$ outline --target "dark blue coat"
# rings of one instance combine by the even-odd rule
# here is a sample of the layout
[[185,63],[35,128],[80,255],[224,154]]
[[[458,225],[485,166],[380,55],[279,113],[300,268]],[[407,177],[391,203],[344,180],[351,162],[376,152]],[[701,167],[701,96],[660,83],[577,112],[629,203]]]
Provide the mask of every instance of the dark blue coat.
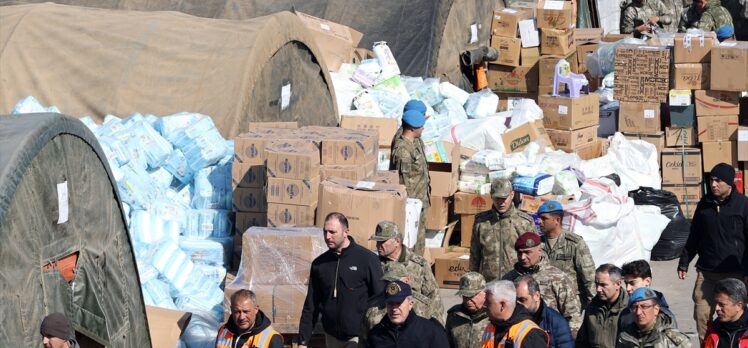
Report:
[[541,298],[541,303],[537,312],[534,316],[534,321],[544,330],[550,335],[550,348],[574,348],[575,346],[574,340],[567,320],[556,310],[547,306]]

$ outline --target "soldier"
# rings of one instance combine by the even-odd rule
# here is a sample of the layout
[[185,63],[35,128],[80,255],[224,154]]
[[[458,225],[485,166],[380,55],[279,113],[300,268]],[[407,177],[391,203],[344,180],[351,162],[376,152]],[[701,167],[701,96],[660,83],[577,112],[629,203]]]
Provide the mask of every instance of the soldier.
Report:
[[548,306],[560,312],[568,321],[573,333],[577,332],[581,325],[581,309],[575,283],[568,275],[548,262],[542,251],[542,242],[540,236],[533,232],[526,232],[516,241],[515,246],[518,260],[513,270],[504,275],[502,279],[513,281],[523,275],[531,275],[539,283],[542,298]]
[[734,26],[734,31],[737,41],[748,41],[748,3],[744,0],[721,0],[721,4],[731,15]]
[[629,302],[629,307],[632,313],[635,313],[635,321],[622,328],[618,335],[616,346],[618,348],[636,348],[640,347],[657,348],[690,348],[691,344],[688,336],[674,328],[671,323],[668,316],[660,315],[660,306],[657,300],[657,295],[653,290],[643,287],[635,290],[631,295]]
[[377,226],[374,234],[370,239],[376,241],[377,249],[382,266],[391,263],[399,263],[403,265],[406,271],[415,301],[415,309],[418,314],[426,318],[432,317],[444,324],[444,309],[438,286],[429,264],[423,257],[417,255],[402,244],[402,235],[393,221],[382,221]]
[[425,244],[425,217],[430,204],[430,180],[423,142],[421,138],[426,120],[425,115],[420,109],[413,108],[404,112],[402,119],[402,133],[396,134],[392,143],[390,165],[389,169],[398,171],[400,183],[406,186],[408,197],[421,200],[422,204],[416,243],[413,249],[416,254],[423,255]]
[[485,300],[485,289],[486,283],[484,278],[480,273],[474,272],[467,272],[460,279],[459,291],[455,294],[462,297],[462,304],[458,304],[449,309],[447,313],[447,318],[446,329],[449,342],[451,348],[480,348],[482,334],[489,321],[488,316],[484,308]]
[[633,33],[635,38],[641,38],[642,33],[652,33],[654,28],[658,29],[669,28],[675,20],[668,12],[668,10],[660,0],[634,0],[622,7],[620,26],[620,32],[624,34]]
[[716,31],[723,26],[733,26],[732,18],[728,10],[720,5],[720,0],[693,0],[692,5],[685,11],[681,17],[679,25],[679,32],[685,32],[689,29],[699,29],[705,31]]
[[581,348],[601,347],[610,348],[615,347],[618,330],[619,315],[628,304],[628,297],[626,291],[621,286],[622,277],[620,268],[612,264],[604,264],[596,269],[595,278],[597,294],[589,306],[585,308],[584,319],[582,326],[575,339],[575,346]]
[[594,275],[595,265],[587,245],[580,236],[569,232],[563,229],[562,222],[564,212],[561,203],[553,200],[542,204],[538,211],[540,228],[544,233],[544,247],[549,263],[568,274],[571,279],[576,281],[580,302],[583,309],[589,304],[595,294]]
[[470,270],[481,273],[485,278],[487,282],[497,279],[510,270],[517,261],[513,247],[520,234],[529,231],[534,231],[534,223],[531,217],[515,208],[513,204],[514,193],[510,179],[499,179],[493,181],[491,185],[491,192],[493,203],[492,209],[476,216],[472,234],[470,253]]

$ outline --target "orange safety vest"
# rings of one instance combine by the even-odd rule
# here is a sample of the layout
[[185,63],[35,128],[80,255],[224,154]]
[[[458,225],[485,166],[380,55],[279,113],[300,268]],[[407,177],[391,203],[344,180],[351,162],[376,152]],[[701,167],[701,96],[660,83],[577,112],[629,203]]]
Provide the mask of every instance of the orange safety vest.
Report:
[[[502,337],[497,347],[501,348],[509,346],[510,347],[521,348],[522,342],[528,333],[533,329],[539,329],[546,335],[546,345],[549,341],[549,335],[531,320],[523,320],[509,328],[508,332]],[[494,348],[496,337],[495,326],[492,324],[488,324],[484,330],[482,337],[482,348]],[[507,344],[512,341],[511,345]]]
[[[269,326],[262,331],[250,337],[241,347],[242,348],[268,348],[274,335],[280,335],[280,333],[273,329],[272,326]],[[238,348],[240,347],[232,347],[232,341],[235,335],[227,329],[225,324],[219,328],[216,343],[216,348]]]
[[[713,328],[711,322],[708,326],[707,331],[705,335],[703,344],[703,348],[716,348],[718,344],[719,340],[719,335]],[[739,348],[748,348],[748,330],[739,337]]]

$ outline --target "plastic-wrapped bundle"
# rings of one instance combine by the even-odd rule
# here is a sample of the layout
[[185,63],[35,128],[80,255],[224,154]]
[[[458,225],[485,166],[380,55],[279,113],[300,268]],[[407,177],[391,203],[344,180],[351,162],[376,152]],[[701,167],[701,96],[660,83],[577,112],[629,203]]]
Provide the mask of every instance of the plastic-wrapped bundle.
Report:
[[130,115],[122,119],[121,123],[126,127],[131,127],[137,123],[138,122],[144,120],[144,116],[137,112],[135,112]]
[[129,162],[129,153],[127,149],[122,142],[115,138],[110,136],[103,136],[98,138],[100,144],[110,166],[117,167],[123,166]]
[[410,96],[400,77],[401,76],[392,76],[383,80],[380,79],[372,88],[374,90],[378,90],[387,91],[393,93],[398,96],[402,99],[407,101],[410,97]]
[[539,174],[535,176],[518,176],[512,180],[512,184],[514,191],[534,196],[540,196],[551,192],[554,184],[554,179],[552,176],[545,174]]
[[156,243],[165,240],[177,241],[180,231],[180,225],[179,221],[167,220],[162,219],[159,215],[145,210],[137,210],[132,212],[131,216],[130,231],[131,236],[135,241],[143,243]]
[[106,115],[102,124],[99,128],[96,133],[95,133],[97,137],[101,137],[115,134],[127,128],[122,124],[120,119],[113,115]]
[[[190,293],[185,293],[175,299],[175,303],[178,308],[182,310],[194,312],[204,312],[212,317],[216,321],[223,320],[224,314],[223,301],[224,293],[220,288],[209,283],[204,283],[211,287]],[[197,272],[201,278],[207,280],[207,278],[203,276],[201,272]]]
[[140,116],[140,121],[133,123],[129,130],[133,134],[133,138],[143,150],[145,154],[147,162],[149,168],[154,169],[160,167],[164,161],[168,158],[173,149],[172,145],[154,129],[151,125]]
[[176,145],[181,135],[181,130],[185,129],[202,118],[207,117],[200,114],[184,112],[180,112],[172,115],[161,117],[155,122],[154,128],[165,138],[174,145]]
[[183,235],[190,238],[203,239],[210,237],[227,237],[231,235],[232,227],[229,217],[229,210],[199,209],[194,209],[189,212],[186,220],[186,226]]
[[396,117],[402,114],[403,109],[408,100],[400,95],[391,91],[387,90],[369,89],[368,92],[369,96],[375,101],[379,109],[386,117]]
[[32,96],[28,96],[16,103],[16,104],[10,114],[38,113],[43,113],[47,112],[52,113],[60,113],[59,109],[55,106],[45,107],[35,98]]
[[158,270],[157,270],[148,262],[143,262],[143,260],[137,260],[136,263],[137,264],[139,277],[141,284],[143,284],[153,279],[158,278],[159,274]]
[[440,83],[438,78],[427,78],[414,90],[410,91],[410,96],[415,99],[419,99],[428,105],[434,106],[441,103],[444,99],[440,93],[439,84]]
[[478,194],[482,195],[490,193],[490,189],[491,183],[480,183],[471,181],[467,182],[463,181],[458,181],[458,191],[464,192]]
[[214,266],[223,266],[226,260],[225,249],[222,243],[209,239],[205,239],[183,238],[185,237],[179,239],[179,246],[182,251],[187,254],[192,262],[196,264],[202,264]]
[[146,301],[146,305],[149,305],[163,308],[178,309],[170,296],[170,292],[169,285],[158,278],[154,278],[146,282],[142,282],[141,288],[144,296],[144,301],[147,297],[152,303]]
[[131,162],[121,167],[121,177],[115,177],[120,194],[121,200],[129,204],[136,209],[144,209],[157,199],[160,194],[158,187],[151,182],[147,172]]
[[623,44],[646,44],[646,41],[640,39],[630,38],[626,38],[613,43],[601,43],[597,51],[587,55],[586,61],[590,74],[594,77],[602,77],[614,71],[616,48]]
[[169,156],[161,166],[168,171],[177,179],[183,183],[187,183],[191,181],[194,174],[190,167],[187,163],[187,161],[182,151],[178,149],[174,149]]
[[580,198],[581,192],[577,178],[576,174],[570,170],[565,170],[560,172],[554,176],[554,182],[553,193],[560,195],[573,195],[577,198]]
[[472,118],[481,118],[489,116],[495,113],[498,107],[499,102],[499,98],[494,92],[487,88],[480,91],[470,94],[465,105],[465,113]]
[[[194,186],[196,191],[207,189],[231,190],[232,186],[231,162],[225,165],[217,165],[204,168],[196,173],[194,179]],[[229,157],[233,158],[233,155]]]
[[157,250],[153,258],[153,265],[169,282],[180,294],[189,293],[196,289],[200,289],[202,285],[199,278],[202,278],[202,274],[196,271],[194,263],[190,260],[189,256],[178,247],[176,243],[162,243]]
[[460,105],[464,105],[466,103],[469,96],[469,93],[452,84],[448,82],[442,82],[439,89],[442,96],[446,98],[450,98],[454,99],[460,103]]
[[203,264],[196,263],[195,265],[198,270],[213,284],[218,287],[222,286],[227,273],[226,268],[219,266],[214,266]]
[[183,147],[181,149],[191,170],[196,171],[216,163],[220,160],[225,157],[226,153],[225,140],[220,134],[216,128],[212,129],[195,137]]
[[505,124],[506,118],[502,117],[488,117],[480,119],[474,119],[468,120],[452,127],[449,132],[442,135],[441,140],[453,143],[460,143],[461,146],[477,151],[486,150],[497,150],[504,151],[504,145],[501,136],[506,130]]
[[216,320],[212,315],[207,313],[197,312],[193,313],[190,321],[180,338],[180,345],[182,342],[186,348],[211,348],[215,347],[215,342],[218,328],[221,324],[221,320]]
[[191,205],[192,199],[191,185],[175,186],[174,182],[172,182],[172,186],[164,192],[167,199],[171,200],[175,203],[181,204],[188,207]]
[[482,150],[473,155],[471,161],[476,165],[484,166],[487,170],[492,171],[502,169],[504,169],[503,165],[503,161],[504,155],[503,151],[489,150]]
[[194,209],[230,209],[232,201],[232,192],[229,190],[214,190],[204,189],[199,191],[194,190],[191,205]]
[[153,183],[157,185],[161,190],[165,192],[170,186],[174,177],[170,172],[163,168],[159,167],[158,169],[150,171],[149,175]]
[[128,163],[131,165],[143,170],[144,171],[148,169],[148,162],[147,155],[145,150],[140,144],[139,140],[134,136],[126,129],[116,133],[121,135],[119,139],[124,142],[124,148],[126,149],[129,160]]

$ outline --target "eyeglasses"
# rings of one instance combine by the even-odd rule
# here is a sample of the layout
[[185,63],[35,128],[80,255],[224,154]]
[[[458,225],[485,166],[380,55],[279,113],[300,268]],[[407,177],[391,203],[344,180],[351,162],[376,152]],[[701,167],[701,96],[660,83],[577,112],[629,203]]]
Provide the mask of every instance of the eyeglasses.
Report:
[[633,312],[635,312],[640,309],[642,310],[646,310],[651,308],[655,306],[655,304],[642,304],[636,305],[638,304],[633,304],[630,306],[630,310]]

